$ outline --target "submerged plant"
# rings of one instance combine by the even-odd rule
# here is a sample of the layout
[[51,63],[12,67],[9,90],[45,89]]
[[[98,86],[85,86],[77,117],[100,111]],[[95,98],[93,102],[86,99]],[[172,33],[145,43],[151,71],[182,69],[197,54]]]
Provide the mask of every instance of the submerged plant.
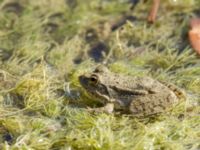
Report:
[[[200,149],[199,141],[200,137],[200,79],[200,63],[199,56],[192,50],[187,39],[188,23],[190,17],[198,16],[199,0],[176,0],[162,1],[154,24],[147,24],[148,11],[151,6],[150,1],[143,0],[139,1],[121,0],[57,0],[12,1],[0,0],[0,44],[0,149],[36,149],[40,150],[75,149],[103,150],[112,149],[120,150],[125,149],[132,149],[136,150],[145,149],[192,149]],[[84,93],[78,80],[79,75],[93,69],[100,64],[106,64],[110,70],[116,73],[133,76],[150,76],[156,79],[174,83],[185,91],[187,95],[187,99],[170,112],[156,117],[140,120],[131,116],[99,113],[95,114],[87,112],[87,107],[95,107],[99,105]]]

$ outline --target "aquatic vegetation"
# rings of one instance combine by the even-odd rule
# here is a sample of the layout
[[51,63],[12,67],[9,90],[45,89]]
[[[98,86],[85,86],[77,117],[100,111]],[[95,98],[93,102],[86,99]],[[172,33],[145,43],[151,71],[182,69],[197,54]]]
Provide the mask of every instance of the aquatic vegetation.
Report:
[[[120,150],[125,149],[175,149],[179,150],[186,149],[200,149],[200,68],[200,58],[191,47],[188,40],[189,21],[191,17],[199,16],[199,0],[171,0],[162,2],[154,24],[147,23],[147,16],[152,4],[148,1],[142,0],[137,2],[132,0],[50,0],[20,0],[16,1],[0,0],[0,7],[0,96],[0,149],[36,149],[43,150],[50,149],[54,150],[61,149],[99,149],[103,150],[112,149]],[[142,120],[125,115],[107,114],[92,114],[87,111],[87,107],[95,107],[96,103],[82,89],[78,80],[78,75],[93,69],[100,63],[106,64],[113,72],[137,76],[147,76],[173,83],[184,89],[187,95],[187,99],[170,112],[153,118],[146,118]]]

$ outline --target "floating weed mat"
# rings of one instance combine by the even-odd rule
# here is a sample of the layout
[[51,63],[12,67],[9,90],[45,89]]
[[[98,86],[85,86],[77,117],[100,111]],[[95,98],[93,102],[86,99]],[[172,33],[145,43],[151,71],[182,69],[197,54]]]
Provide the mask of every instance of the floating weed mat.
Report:
[[[199,16],[199,0],[167,0],[162,2],[154,24],[147,24],[147,18],[151,5],[151,1],[142,0],[138,1],[123,0],[60,0],[56,1],[52,0],[17,0],[0,0],[0,113],[0,149],[5,150],[74,150],[80,149],[84,150],[119,150],[126,149],[130,150],[155,149],[181,150],[186,149],[195,150],[200,149],[200,58],[190,46],[187,37],[189,18]],[[99,114],[92,114],[87,111],[87,107],[94,107],[98,105],[95,101],[86,94],[78,81],[78,76],[93,69],[100,64],[106,64],[111,71],[129,76],[150,76],[161,81],[173,83],[183,89],[187,98],[169,112],[150,118],[137,119],[127,115],[97,113]]]

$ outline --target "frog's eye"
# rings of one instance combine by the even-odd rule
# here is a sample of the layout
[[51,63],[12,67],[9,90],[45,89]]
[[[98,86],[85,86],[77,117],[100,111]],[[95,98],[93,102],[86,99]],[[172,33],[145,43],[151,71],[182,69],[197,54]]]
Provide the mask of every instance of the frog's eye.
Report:
[[90,79],[90,83],[93,84],[97,84],[98,82],[98,76],[94,75],[91,75]]

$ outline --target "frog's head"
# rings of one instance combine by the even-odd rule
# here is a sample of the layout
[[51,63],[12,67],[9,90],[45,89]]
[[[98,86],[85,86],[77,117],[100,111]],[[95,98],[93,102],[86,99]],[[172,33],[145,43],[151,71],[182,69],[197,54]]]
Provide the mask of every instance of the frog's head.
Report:
[[79,81],[82,86],[87,92],[90,95],[95,98],[102,103],[105,103],[110,101],[111,99],[108,89],[107,83],[109,83],[105,80],[109,80],[109,72],[110,72],[106,67],[101,65],[102,66],[98,66],[92,73],[87,73],[79,76]]

